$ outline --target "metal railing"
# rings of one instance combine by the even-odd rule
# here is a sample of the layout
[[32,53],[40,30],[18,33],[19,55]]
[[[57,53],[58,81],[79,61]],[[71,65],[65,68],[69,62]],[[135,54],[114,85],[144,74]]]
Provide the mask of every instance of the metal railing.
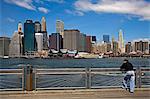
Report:
[[0,91],[7,90],[23,90],[24,78],[24,73],[23,69],[0,69]]
[[[44,69],[28,68],[30,70],[26,70],[27,68],[22,68],[24,69],[0,69],[0,90],[32,90],[51,89],[76,89],[83,88],[87,89],[94,88],[106,88],[121,87],[123,78],[124,76],[120,70],[119,68],[62,68],[48,69]],[[135,69],[136,78],[135,83],[137,88],[144,87],[150,87],[150,68],[141,68],[139,67]],[[12,76],[14,75],[18,77],[17,80],[16,78]]]

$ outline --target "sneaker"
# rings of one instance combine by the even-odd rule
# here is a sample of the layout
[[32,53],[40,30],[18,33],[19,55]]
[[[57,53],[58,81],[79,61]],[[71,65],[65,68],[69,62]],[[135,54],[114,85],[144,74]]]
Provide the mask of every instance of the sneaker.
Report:
[[131,93],[135,93],[130,91],[129,91]]
[[127,91],[128,87],[127,89],[123,83],[122,85],[122,89],[126,89]]

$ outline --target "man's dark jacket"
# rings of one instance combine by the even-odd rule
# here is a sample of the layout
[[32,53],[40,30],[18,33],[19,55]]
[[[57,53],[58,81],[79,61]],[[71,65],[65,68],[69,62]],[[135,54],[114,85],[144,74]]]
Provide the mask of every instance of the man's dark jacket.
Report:
[[126,62],[125,64],[124,62],[120,68],[121,71],[129,71],[133,70],[133,66],[130,62]]

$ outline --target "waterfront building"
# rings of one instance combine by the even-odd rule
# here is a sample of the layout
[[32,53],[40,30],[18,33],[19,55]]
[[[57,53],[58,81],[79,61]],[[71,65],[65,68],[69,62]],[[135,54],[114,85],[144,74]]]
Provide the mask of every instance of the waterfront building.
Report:
[[24,47],[24,53],[27,53],[32,51],[36,51],[36,43],[34,29],[34,22],[33,24],[32,20],[26,20],[26,22],[24,24],[24,41],[23,39]]
[[63,44],[62,46],[63,42],[62,35],[61,35],[58,33],[51,33],[53,34],[49,35],[49,47],[50,49],[54,49],[54,50],[58,51],[63,48]]
[[9,56],[12,57],[21,57],[23,54],[23,49],[22,38],[23,36],[20,31],[18,31],[14,32],[14,33],[9,46]]
[[98,52],[99,54],[98,49],[96,42],[95,44],[92,44],[91,51],[91,53],[97,54]]
[[47,32],[41,32],[43,35],[43,50],[48,50],[48,41]]
[[107,43],[102,42],[101,44],[100,42],[98,43],[92,44],[92,53],[100,54],[105,53],[107,53]]
[[86,34],[80,33],[80,37],[79,40],[80,38],[80,42],[79,45],[80,43],[79,51],[84,52],[86,51]]
[[111,43],[107,43],[107,52],[110,52],[111,50]]
[[111,50],[113,50],[113,43],[115,40],[114,36],[112,36],[111,43]]
[[92,44],[95,44],[97,40],[96,37],[97,36],[92,36],[91,39]]
[[91,36],[86,36],[86,52],[91,53],[92,45],[91,40]]
[[149,44],[149,55],[150,53],[150,42]]
[[119,42],[115,41],[113,42],[112,43],[112,51],[115,56],[118,55],[118,49],[119,51],[118,43]]
[[35,33],[40,33],[41,31],[41,25],[39,21],[35,21],[34,23],[35,29]]
[[43,33],[43,49],[46,50],[48,49],[48,41],[47,32],[46,25],[46,21],[45,17],[42,17],[41,24],[41,33]]
[[103,35],[103,40],[105,43],[109,43],[110,42],[109,39],[109,35]]
[[132,46],[131,42],[128,42],[125,46],[125,53],[130,54],[128,53],[132,52]]
[[35,33],[35,35],[37,46],[37,51],[39,52],[43,50],[43,33]]
[[79,52],[80,47],[79,49],[80,44],[78,43],[80,43],[79,38],[80,40],[80,31],[76,29],[73,29],[69,30],[64,30],[64,36],[63,43],[63,47],[64,49],[73,50],[78,50]]
[[123,36],[123,32],[120,28],[119,32],[118,43],[119,52],[122,53],[126,52],[125,51],[124,42]]
[[102,53],[106,53],[107,51],[107,43],[103,42],[98,45],[98,49],[100,54]]
[[0,37],[0,57],[8,56],[9,54],[9,50],[10,38],[8,37]]
[[141,41],[135,41],[134,44],[134,48],[135,46],[134,51],[137,52],[139,51],[143,53],[148,53],[149,49],[148,46],[149,48],[148,41],[144,41],[140,40]]
[[64,38],[64,22],[60,20],[56,20],[56,33],[61,33],[59,34],[63,37],[61,38]]

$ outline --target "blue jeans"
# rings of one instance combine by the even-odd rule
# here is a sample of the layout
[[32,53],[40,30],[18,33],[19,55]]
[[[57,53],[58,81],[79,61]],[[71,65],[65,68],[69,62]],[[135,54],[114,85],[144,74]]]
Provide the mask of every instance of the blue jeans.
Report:
[[123,84],[126,89],[130,88],[129,89],[130,92],[134,92],[135,84],[135,78],[134,71],[127,71],[127,72],[123,80]]

